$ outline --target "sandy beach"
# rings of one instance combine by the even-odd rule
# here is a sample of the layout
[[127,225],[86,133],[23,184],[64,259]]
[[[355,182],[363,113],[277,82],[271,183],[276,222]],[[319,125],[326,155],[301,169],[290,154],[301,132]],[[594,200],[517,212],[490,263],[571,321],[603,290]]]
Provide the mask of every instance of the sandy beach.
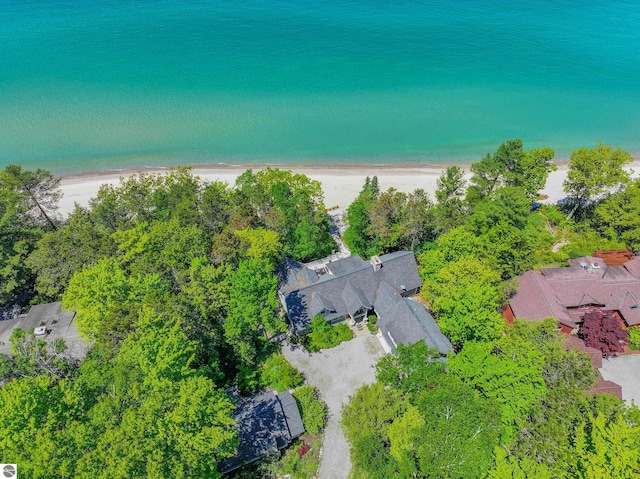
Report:
[[[304,173],[310,178],[320,182],[324,192],[325,206],[345,208],[356,198],[367,176],[377,176],[382,190],[394,188],[402,192],[410,192],[418,188],[424,189],[435,200],[434,195],[438,178],[446,167],[441,165],[427,166],[384,166],[378,165],[366,166],[317,166],[306,165],[289,167],[281,166],[296,173]],[[121,177],[127,177],[138,172],[132,170],[62,176],[61,189],[64,195],[59,204],[59,213],[64,217],[73,210],[75,203],[84,206],[88,205],[90,199],[94,197],[102,184],[118,184]],[[253,166],[228,166],[194,167],[193,172],[204,181],[221,181],[233,185],[236,178],[248,168],[258,170],[264,167],[252,165]],[[540,193],[548,196],[547,202],[555,202],[566,196],[562,187],[568,168],[567,162],[558,163],[558,169],[550,174],[546,186]],[[635,177],[640,170],[640,161],[634,161],[630,168],[634,170]],[[160,173],[168,170],[159,168],[139,170],[148,173]],[[469,165],[460,165],[466,171],[466,177],[470,178]]]

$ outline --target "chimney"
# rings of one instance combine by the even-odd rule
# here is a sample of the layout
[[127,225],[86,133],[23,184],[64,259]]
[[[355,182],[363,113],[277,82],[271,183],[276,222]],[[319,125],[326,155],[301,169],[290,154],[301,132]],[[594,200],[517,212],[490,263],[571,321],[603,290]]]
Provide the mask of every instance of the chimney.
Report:
[[372,256],[370,263],[373,267],[373,270],[376,271],[380,270],[382,266],[382,263],[379,257],[377,256]]

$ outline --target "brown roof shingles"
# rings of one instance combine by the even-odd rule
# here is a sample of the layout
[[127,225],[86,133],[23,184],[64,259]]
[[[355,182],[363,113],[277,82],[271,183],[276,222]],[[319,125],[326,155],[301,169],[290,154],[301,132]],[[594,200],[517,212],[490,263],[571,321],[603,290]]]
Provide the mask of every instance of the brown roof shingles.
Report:
[[546,268],[539,271],[528,271],[520,277],[518,292],[511,300],[510,305],[516,317],[533,320],[540,320],[553,315],[561,323],[574,327],[583,313],[575,308],[590,305],[602,305],[603,309],[620,311],[627,325],[640,325],[640,258],[635,257],[623,266],[608,266],[596,257],[584,257],[569,261],[569,268]]

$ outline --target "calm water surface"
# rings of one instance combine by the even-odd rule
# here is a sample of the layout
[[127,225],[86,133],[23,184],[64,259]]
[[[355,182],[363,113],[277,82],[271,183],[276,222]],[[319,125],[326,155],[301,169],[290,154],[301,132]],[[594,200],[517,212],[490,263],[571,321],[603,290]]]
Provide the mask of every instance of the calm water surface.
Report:
[[226,1],[166,0],[162,1],[104,0],[100,2],[0,0],[0,167],[16,162],[28,167],[45,167],[57,173],[181,163],[449,163],[476,160],[508,138],[521,137],[527,147],[552,146],[559,156],[568,156],[573,149],[602,141],[640,154],[640,2],[614,0],[609,2],[512,0],[474,1],[304,1]]

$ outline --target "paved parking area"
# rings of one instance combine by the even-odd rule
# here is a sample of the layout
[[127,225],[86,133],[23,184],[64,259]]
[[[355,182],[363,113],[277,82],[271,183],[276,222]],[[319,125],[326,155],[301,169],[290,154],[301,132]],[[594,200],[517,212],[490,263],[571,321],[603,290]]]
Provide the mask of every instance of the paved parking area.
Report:
[[361,385],[375,382],[375,365],[384,352],[375,336],[368,334],[357,337],[334,348],[311,354],[299,347],[293,349],[288,345],[283,346],[283,352],[288,361],[304,375],[308,383],[317,388],[323,401],[328,405],[329,416],[323,442],[322,456],[318,474],[318,479],[347,479],[351,467],[348,444],[340,426],[341,408]]
[[600,371],[604,379],[614,382],[621,385],[623,399],[629,403],[633,402],[640,407],[640,355],[632,355],[603,359],[603,366]]

